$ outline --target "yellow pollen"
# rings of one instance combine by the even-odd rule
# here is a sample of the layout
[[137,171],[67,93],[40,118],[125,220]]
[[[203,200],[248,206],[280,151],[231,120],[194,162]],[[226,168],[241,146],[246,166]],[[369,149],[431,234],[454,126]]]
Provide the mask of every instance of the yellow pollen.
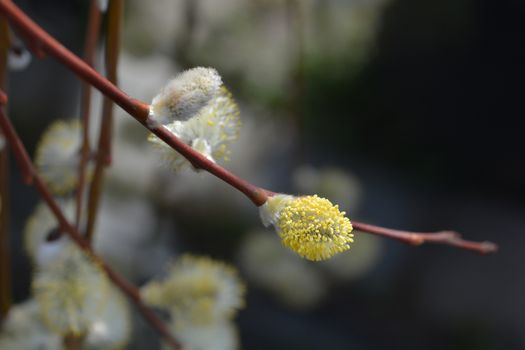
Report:
[[307,259],[316,261],[328,259],[338,253],[346,250],[350,248],[349,244],[353,242],[352,226],[350,220],[344,216],[344,212],[340,212],[337,205],[335,206],[328,200],[315,195],[311,196],[296,197],[288,202],[280,212],[278,222],[278,232],[282,239],[283,244],[296,252],[303,257]]

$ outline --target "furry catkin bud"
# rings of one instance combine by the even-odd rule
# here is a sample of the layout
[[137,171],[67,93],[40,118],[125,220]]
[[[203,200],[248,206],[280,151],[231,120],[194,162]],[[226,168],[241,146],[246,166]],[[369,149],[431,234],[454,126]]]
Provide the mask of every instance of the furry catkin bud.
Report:
[[216,70],[212,68],[197,67],[185,71],[181,73],[173,79],[154,97],[150,106],[150,113],[149,120],[150,126],[161,125],[165,125],[175,121],[184,121],[190,118],[196,114],[212,100],[214,99],[219,92],[222,85],[222,79]]

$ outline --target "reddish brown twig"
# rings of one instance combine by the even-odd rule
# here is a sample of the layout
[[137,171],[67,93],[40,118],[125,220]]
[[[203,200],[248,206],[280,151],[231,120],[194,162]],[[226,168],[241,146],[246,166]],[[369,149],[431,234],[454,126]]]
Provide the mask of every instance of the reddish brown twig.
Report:
[[464,240],[462,239],[460,234],[454,231],[442,231],[430,233],[414,232],[391,229],[372,225],[354,221],[351,222],[354,229],[372,234],[394,239],[410,245],[417,246],[427,243],[440,244],[448,245],[475,252],[481,254],[487,254],[497,252],[498,246],[491,242],[476,242]]
[[[91,95],[92,86],[83,80],[82,86],[81,109],[82,131],[82,144],[79,167],[79,177],[76,196],[76,213],[75,220],[76,228],[79,229],[82,209],[84,189],[86,178],[86,169],[90,153],[89,135],[90,129]],[[94,61],[100,30],[101,18],[101,14],[97,0],[91,0],[89,9],[88,22],[84,47],[84,60],[89,66],[93,67]]]
[[[80,231],[80,227],[82,215],[84,190],[87,175],[86,171],[90,154],[90,143],[89,139],[90,131],[90,121],[92,88],[91,85],[82,80],[81,92],[82,90],[81,103],[81,113],[80,117],[82,122],[82,143],[80,155],[80,159],[78,173],[78,183],[76,191],[76,202],[75,225],[76,229]],[[94,67],[94,61],[99,38],[101,21],[102,15],[99,6],[98,0],[91,0],[89,8],[88,21],[84,46],[84,52],[83,59],[89,66]],[[78,348],[83,344],[83,337],[79,339]],[[76,348],[74,342],[72,348]]]
[[[10,269],[11,265],[9,243],[9,216],[10,212],[9,201],[9,173],[8,150],[6,146],[2,144],[0,151],[0,323],[9,311],[11,304],[11,278]],[[10,41],[7,22],[4,18],[0,18],[0,89],[5,89],[7,74],[7,59]],[[7,102],[7,96],[2,92],[0,95],[0,108],[3,108]],[[0,138],[4,134],[0,132]]]
[[[113,85],[118,86],[117,70],[120,51],[122,26],[123,8],[124,4],[123,0],[111,0],[107,12],[108,19],[105,55],[106,77]],[[103,106],[102,129],[107,131],[100,135],[102,139],[100,143],[100,147],[99,151],[103,154],[104,165],[109,166],[112,160],[112,145],[111,143],[113,127],[113,101],[105,96]]]
[[[86,238],[91,242],[95,231],[95,226],[103,184],[105,167],[111,164],[111,142],[113,130],[113,102],[110,98],[105,97],[103,102],[102,119],[99,136],[97,153],[94,172],[89,194],[86,230]],[[106,42],[105,49],[105,58],[107,78],[115,87],[117,83],[117,69],[120,47],[121,25],[123,2],[122,0],[112,0],[109,4]]]
[[[142,124],[167,144],[186,158],[195,168],[205,170],[219,178],[245,194],[255,205],[259,206],[265,203],[268,197],[272,193],[250,183],[214,163],[182,141],[164,127],[152,127],[148,125],[149,105],[128,96],[69,51],[44,31],[29,18],[17,7],[10,3],[0,1],[0,9],[16,27],[22,27],[41,43],[48,53],[67,66],[81,78],[90,83],[107,97],[111,99]],[[400,231],[354,222],[354,227],[359,230],[396,239],[407,242],[431,242],[438,243],[436,236],[430,237],[426,234],[416,234],[404,231]],[[496,251],[497,247],[491,242],[479,243],[471,242],[447,236],[445,240],[442,236],[439,242],[444,243],[464,249],[487,253]]]
[[[98,262],[112,282],[123,291],[157,332],[171,345],[173,349],[180,349],[180,345],[173,336],[162,320],[150,309],[144,304],[137,289],[107,265],[94,251],[87,240],[68,222],[61,209],[53,197],[47,186],[37,173],[26,151],[10,121],[0,108],[0,127],[6,136],[6,138],[14,153],[24,155],[17,158],[20,166],[28,170],[33,176],[33,184],[40,194],[45,203],[47,204],[59,223],[61,230],[67,234],[81,249]],[[25,164],[20,164],[20,162],[25,162]]]
[[0,214],[0,323],[7,314],[11,305],[11,280],[10,267],[11,267],[9,243],[9,216],[10,212],[9,203],[9,188],[8,184],[9,178],[9,167],[7,151],[7,147],[0,150],[0,205],[1,209]]
[[10,268],[9,229],[9,188],[8,184],[9,176],[9,166],[7,153],[7,149],[5,146],[0,152],[0,204],[1,208],[0,217],[0,322],[6,316],[11,304],[11,281]]

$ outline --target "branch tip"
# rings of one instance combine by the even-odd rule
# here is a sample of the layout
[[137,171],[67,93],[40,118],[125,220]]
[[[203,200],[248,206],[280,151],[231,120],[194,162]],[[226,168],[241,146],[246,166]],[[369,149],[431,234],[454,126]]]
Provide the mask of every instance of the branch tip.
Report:
[[480,243],[481,249],[481,251],[480,251],[482,255],[497,253],[499,250],[499,246],[496,244],[492,242],[488,241],[484,241]]

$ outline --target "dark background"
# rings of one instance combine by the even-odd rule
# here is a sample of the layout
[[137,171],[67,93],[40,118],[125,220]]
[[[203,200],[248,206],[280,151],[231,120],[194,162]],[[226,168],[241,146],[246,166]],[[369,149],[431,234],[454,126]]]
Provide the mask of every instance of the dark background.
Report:
[[[347,285],[339,285],[321,305],[307,313],[291,313],[258,289],[249,290],[248,306],[239,316],[240,332],[244,349],[524,349],[525,296],[525,182],[523,98],[525,50],[524,5],[523,1],[427,0],[392,0],[381,16],[374,53],[357,72],[344,62],[353,52],[345,52],[337,58],[305,58],[300,68],[300,96],[297,100],[258,101],[271,109],[286,111],[293,104],[302,118],[300,158],[315,165],[339,165],[349,169],[362,180],[366,194],[360,214],[369,221],[383,226],[419,230],[456,229],[472,240],[491,240],[501,245],[498,255],[483,257],[446,247],[428,246],[413,248],[388,240],[382,262],[368,275]],[[34,60],[27,70],[10,74],[11,114],[29,150],[33,150],[43,127],[56,115],[70,115],[75,108],[78,96],[78,81],[49,57],[42,61]],[[17,2],[60,41],[77,53],[81,51],[86,9],[83,1],[34,1]],[[19,233],[37,198],[34,189],[22,186],[13,163],[11,192],[14,293],[16,300],[23,300],[29,292],[29,267],[20,250]],[[259,96],[243,89],[242,76],[224,77],[232,83],[234,95],[256,104]],[[201,63],[198,58],[185,64],[196,65]]]

